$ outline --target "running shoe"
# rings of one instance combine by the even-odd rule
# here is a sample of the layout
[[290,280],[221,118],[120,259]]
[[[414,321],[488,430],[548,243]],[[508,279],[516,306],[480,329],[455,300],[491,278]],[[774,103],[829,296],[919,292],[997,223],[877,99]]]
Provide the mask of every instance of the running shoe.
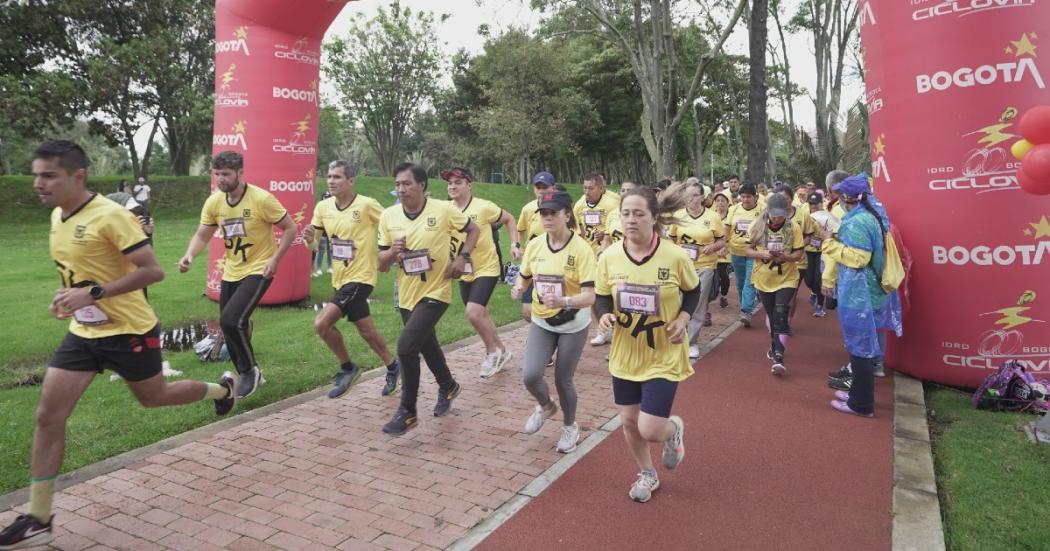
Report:
[[685,455],[684,438],[684,422],[678,415],[670,415],[669,420],[674,427],[674,432],[671,438],[665,441],[664,450],[662,456],[662,462],[664,467],[670,470],[675,469],[681,462]]
[[873,373],[875,377],[885,377],[886,375],[885,369],[883,361],[877,361],[873,363]]
[[415,427],[417,423],[417,417],[415,413],[412,413],[402,406],[399,406],[398,410],[390,421],[383,426],[382,432],[393,435],[400,435]]
[[394,393],[398,388],[401,375],[401,370],[399,361],[395,360],[393,364],[394,368],[392,370],[388,368],[385,378],[385,383],[382,392],[382,396],[388,396]]
[[12,524],[6,527],[0,534],[0,550],[10,550],[47,544],[52,540],[52,528],[54,515],[46,525],[31,515],[19,515]]
[[722,296],[721,298],[720,296],[719,302],[720,308],[726,308],[730,305],[726,297]]
[[235,405],[237,399],[236,392],[238,381],[237,375],[234,372],[226,371],[217,383],[227,389],[227,397],[214,400],[216,415],[223,416],[229,413]]
[[847,363],[837,370],[832,372],[828,372],[828,377],[837,379],[846,378],[852,377],[851,364]]
[[822,306],[817,305],[813,313],[813,317],[822,318],[826,317],[826,312],[823,306]]
[[771,362],[774,358],[774,350],[771,348],[767,350],[767,359],[771,360]]
[[561,431],[561,435],[556,447],[557,451],[561,453],[570,453],[576,450],[579,439],[579,426],[575,423],[570,426],[562,426]]
[[743,312],[740,317],[740,321],[745,328],[750,328],[752,321],[752,312]]
[[840,379],[833,378],[829,378],[827,382],[828,386],[836,390],[849,391],[852,385],[853,377],[849,377]]
[[836,399],[843,402],[847,402],[849,398],[848,392],[840,390],[836,390],[834,394]]
[[653,492],[659,488],[660,484],[656,471],[655,469],[640,472],[638,480],[632,485],[629,493],[629,497],[636,502],[644,503],[650,500]]
[[775,375],[780,376],[785,374],[787,370],[784,364],[783,355],[779,353],[774,353],[772,359],[773,363],[771,367],[771,372]]
[[693,360],[700,358],[700,347],[694,344],[689,346],[688,353],[688,359]]
[[874,417],[874,413],[867,413],[869,414],[860,413],[852,409],[846,402],[838,400],[832,400],[830,403],[832,407],[836,410],[840,412],[854,415],[867,418],[871,418]]
[[479,374],[481,378],[490,378],[499,372],[510,358],[511,354],[510,352],[496,350],[498,351],[486,354],[483,360]]
[[612,332],[611,330],[597,333],[590,341],[591,346],[598,346],[603,345],[611,341],[612,336]]
[[497,369],[494,374],[502,370],[509,361],[513,356],[512,352],[505,350],[501,351]]
[[253,366],[251,371],[241,376],[237,386],[237,399],[245,399],[253,394],[263,382],[261,370],[257,366]]
[[553,416],[558,411],[558,407],[555,402],[551,401],[546,407],[537,405],[534,411],[526,421],[523,432],[527,434],[532,434],[538,432],[542,426],[545,420]]
[[704,320],[703,321],[702,326],[707,327],[713,326],[712,325],[712,318],[710,312],[705,312]]
[[554,367],[555,365],[555,356],[552,356],[546,366],[548,368]]
[[809,298],[809,304],[813,306],[817,306],[817,295],[815,294],[811,294]]
[[459,394],[461,390],[460,384],[454,382],[453,387],[447,391],[440,390],[439,393],[438,400],[434,408],[434,417],[440,417],[446,415],[451,408],[452,402]]
[[352,364],[352,370],[341,370],[335,377],[335,382],[333,387],[327,395],[330,399],[338,398],[347,392],[359,379],[363,371],[357,364]]

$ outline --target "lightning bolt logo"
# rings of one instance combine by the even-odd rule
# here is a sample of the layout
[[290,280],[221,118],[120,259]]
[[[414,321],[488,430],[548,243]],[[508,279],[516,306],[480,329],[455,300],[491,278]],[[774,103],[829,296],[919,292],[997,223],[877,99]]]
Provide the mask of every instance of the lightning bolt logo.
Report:
[[230,84],[231,83],[236,80],[234,76],[234,73],[236,69],[236,64],[231,64],[226,72],[222,73],[221,77],[222,81],[221,89],[224,90],[228,89]]
[[977,134],[983,135],[976,142],[989,148],[994,147],[1004,142],[1017,138],[1019,136],[1005,131],[1013,125],[1012,120],[1017,116],[1017,110],[1013,107],[1007,107],[999,118],[999,123],[987,126],[970,133],[965,134],[964,136],[971,136]]
[[297,224],[301,224],[305,217],[305,212],[308,206],[304,203],[299,211],[298,211],[293,215],[293,219]]
[[1010,307],[982,314],[982,316],[993,315],[997,314],[1001,316],[995,323],[995,325],[1001,326],[1003,331],[1007,331],[1026,324],[1033,321],[1043,323],[1043,320],[1038,320],[1022,315],[1032,308],[1026,305],[1033,303],[1036,298],[1036,293],[1031,290],[1026,290],[1019,298],[1017,302],[1017,306]]
[[311,118],[311,114],[307,114],[303,120],[295,122],[291,124],[296,127],[296,132],[300,133],[304,133],[309,130],[309,122]]

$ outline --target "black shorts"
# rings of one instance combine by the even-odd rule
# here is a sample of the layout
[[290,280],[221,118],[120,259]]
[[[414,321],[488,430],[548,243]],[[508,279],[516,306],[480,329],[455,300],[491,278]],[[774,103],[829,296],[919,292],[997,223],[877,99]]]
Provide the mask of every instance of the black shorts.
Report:
[[49,362],[49,366],[70,371],[82,371],[101,372],[108,368],[129,382],[143,381],[162,373],[162,360],[160,338],[160,326],[158,325],[143,335],[124,334],[98,338],[84,338],[68,332]]
[[529,283],[527,287],[521,296],[521,304],[531,304],[533,301],[533,282],[532,278],[529,278]]
[[368,298],[373,290],[373,286],[362,283],[348,283],[337,290],[333,298],[333,302],[350,322],[355,322],[370,316],[370,311],[368,303]]
[[613,376],[612,381],[614,400],[617,405],[628,406],[639,404],[642,412],[659,417],[668,418],[670,414],[677,388],[679,383],[665,379],[653,379],[641,382],[622,379]]
[[478,304],[486,307],[500,278],[493,276],[481,276],[471,282],[461,281],[459,283],[461,297],[464,305],[470,302]]

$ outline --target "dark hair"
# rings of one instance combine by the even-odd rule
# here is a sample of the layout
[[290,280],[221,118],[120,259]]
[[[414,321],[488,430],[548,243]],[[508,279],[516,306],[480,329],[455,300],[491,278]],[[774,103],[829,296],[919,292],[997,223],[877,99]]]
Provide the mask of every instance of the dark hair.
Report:
[[653,186],[656,190],[663,191],[669,188],[672,183],[671,179],[665,179],[660,180]]
[[[570,230],[577,230],[577,224],[574,216],[572,207],[560,209],[566,213],[568,218],[567,223],[567,228]],[[567,189],[563,184],[556,183],[547,190],[543,190],[543,194],[551,193],[558,191],[568,193]],[[537,198],[537,207],[540,200],[540,198]],[[540,211],[536,210],[537,214]]]
[[600,172],[592,172],[585,175],[582,179],[583,182],[590,181],[596,181],[603,184],[605,183],[604,175]]
[[773,192],[787,195],[789,202],[793,200],[795,191],[791,185],[785,182],[780,182],[775,185]]
[[244,158],[240,153],[230,150],[219,152],[215,157],[214,157],[211,164],[213,169],[224,169],[241,170],[244,166]]
[[887,229],[883,222],[882,218],[879,214],[870,203],[868,199],[868,194],[866,193],[861,196],[859,203],[869,212],[874,216],[879,225],[884,237],[887,232]]
[[689,186],[683,183],[676,183],[668,187],[658,198],[654,189],[647,187],[640,187],[630,190],[623,195],[621,202],[632,196],[640,196],[645,200],[647,208],[654,218],[654,230],[659,235],[663,235],[663,228],[681,222],[672,215],[685,206],[685,193]]
[[422,184],[424,191],[427,187],[428,183],[428,179],[426,170],[419,166],[411,162],[406,161],[398,164],[393,171],[393,175],[396,179],[397,175],[407,170],[411,172],[414,182]]
[[342,167],[344,172],[345,177],[350,178],[356,177],[357,173],[357,167],[348,161],[344,160],[335,160],[328,164],[329,171],[334,168]]
[[743,183],[738,190],[739,195],[747,194],[757,196],[757,190],[755,185],[751,183]]
[[737,179],[739,182],[739,177],[735,174],[731,174],[726,178],[727,182],[728,180]]
[[32,160],[43,159],[55,159],[59,165],[69,173],[72,173],[78,170],[87,169],[88,165],[87,155],[81,147],[72,141],[64,140],[52,140],[40,144],[34,151],[32,155]]

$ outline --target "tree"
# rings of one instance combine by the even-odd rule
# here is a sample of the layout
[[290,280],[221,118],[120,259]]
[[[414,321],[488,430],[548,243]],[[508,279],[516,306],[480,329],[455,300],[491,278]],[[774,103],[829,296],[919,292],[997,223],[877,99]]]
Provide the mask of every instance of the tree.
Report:
[[428,12],[414,12],[394,0],[388,9],[380,7],[375,17],[365,22],[359,14],[345,37],[336,39],[326,45],[325,73],[337,89],[340,106],[345,114],[360,124],[385,173],[389,173],[399,159],[402,139],[409,130],[422,105],[433,98],[442,58],[434,38],[433,15]]
[[769,160],[769,130],[767,126],[767,112],[766,52],[768,0],[752,0],[749,22],[750,75],[749,98],[749,129],[748,166],[745,179],[755,183],[765,181],[767,164]]

